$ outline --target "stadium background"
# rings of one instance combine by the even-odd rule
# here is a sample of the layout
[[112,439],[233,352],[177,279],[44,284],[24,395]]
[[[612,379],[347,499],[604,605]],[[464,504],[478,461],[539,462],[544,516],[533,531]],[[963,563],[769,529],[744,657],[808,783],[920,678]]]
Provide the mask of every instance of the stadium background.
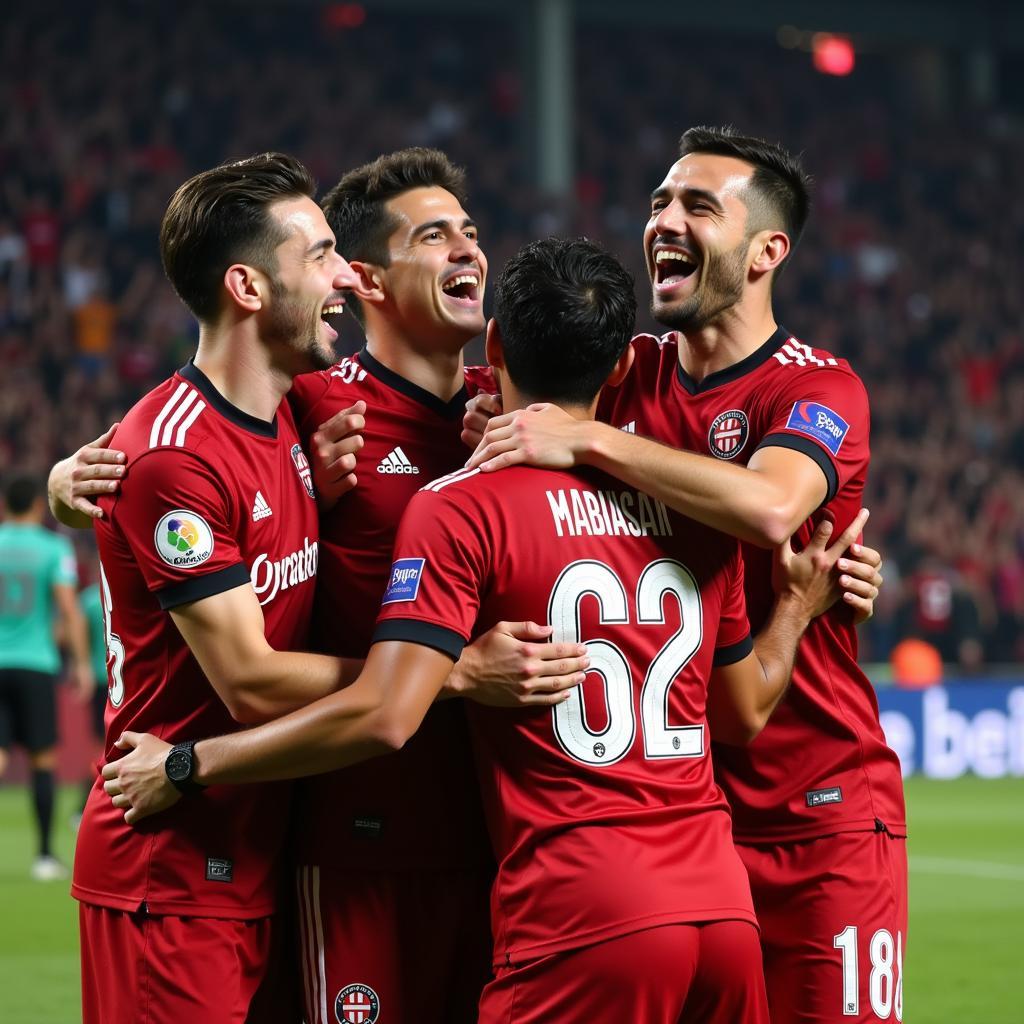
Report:
[[[884,551],[886,584],[873,621],[861,631],[862,654],[879,689],[887,731],[906,768],[931,778],[909,782],[913,877],[907,1020],[1019,1020],[1020,980],[1008,970],[1024,894],[1024,307],[1016,255],[1024,237],[1024,5],[996,2],[733,3],[717,5],[579,0],[336,3],[251,1],[64,4],[43,0],[5,13],[0,38],[0,470],[40,472],[101,430],[191,353],[197,329],[162,277],[155,239],[169,193],[191,172],[272,147],[300,155],[326,188],[345,170],[384,151],[415,144],[441,147],[469,171],[470,204],[494,273],[522,242],[548,234],[587,234],[617,252],[636,274],[642,310],[649,300],[640,242],[650,192],[672,160],[677,137],[688,125],[731,123],[800,151],[817,184],[809,231],[777,290],[778,318],[800,338],[849,359],[868,385],[873,412],[869,542]],[[71,901],[22,882],[29,852],[21,794],[0,790],[0,908],[4,922],[39,918],[27,941],[15,928],[0,947],[0,1020],[75,1020]],[[893,649],[910,636],[927,640],[945,662],[943,687],[891,687]],[[82,775],[84,722],[66,705],[64,776]],[[353,321],[339,346],[349,352],[361,343]],[[22,1012],[10,1001],[15,988],[29,992]],[[645,311],[637,327],[656,330]]]

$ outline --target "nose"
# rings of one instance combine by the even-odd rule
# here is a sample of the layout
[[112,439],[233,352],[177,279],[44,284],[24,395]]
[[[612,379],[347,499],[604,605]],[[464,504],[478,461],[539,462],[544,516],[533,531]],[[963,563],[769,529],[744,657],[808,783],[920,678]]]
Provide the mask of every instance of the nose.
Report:
[[465,235],[460,233],[450,252],[450,260],[454,262],[472,262],[478,260],[480,256],[480,248],[475,238],[471,238]]
[[681,235],[685,233],[685,211],[682,203],[673,199],[660,209],[652,221],[652,225],[656,234],[661,235]]
[[339,266],[336,271],[333,281],[333,287],[337,290],[348,290],[354,288],[358,283],[358,277],[356,273],[347,261],[341,256],[336,254]]

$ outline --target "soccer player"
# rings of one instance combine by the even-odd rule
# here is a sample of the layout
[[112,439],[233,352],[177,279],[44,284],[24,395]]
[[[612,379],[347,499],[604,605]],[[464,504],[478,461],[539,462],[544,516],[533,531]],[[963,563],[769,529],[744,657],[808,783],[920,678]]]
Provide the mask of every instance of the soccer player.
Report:
[[70,542],[42,525],[46,506],[40,484],[27,476],[12,477],[5,491],[6,519],[0,526],[0,778],[6,773],[11,745],[18,743],[27,748],[31,769],[31,788],[38,846],[29,874],[38,882],[68,878],[68,869],[53,854],[51,844],[55,793],[54,774],[57,733],[56,686],[61,663],[54,628],[62,624],[72,656],[71,671],[79,696],[87,701],[96,683],[89,664],[85,625],[76,595],[77,567]]
[[[488,370],[463,368],[462,347],[485,326],[482,307],[487,267],[474,224],[465,211],[464,175],[438,151],[416,148],[392,153],[347,174],[322,202],[327,218],[357,277],[347,301],[367,334],[364,350],[327,370],[297,377],[289,397],[301,438],[309,447],[321,501],[321,544],[312,643],[323,652],[363,659],[370,647],[377,610],[390,574],[394,538],[401,512],[422,483],[462,466],[467,455],[459,437],[465,400],[480,387],[495,388]],[[367,988],[399,1018],[446,1022],[473,1018],[482,987],[490,975],[487,896],[493,871],[461,702],[450,700],[432,709],[418,735],[398,756],[305,783],[298,795],[292,836],[302,928],[304,992],[309,1018],[327,995],[332,1003],[355,984]],[[525,622],[499,626],[467,650],[448,688],[485,700],[539,705],[563,698],[565,687],[582,679],[580,645],[544,643],[551,631]],[[117,458],[104,436],[81,450],[98,459]],[[80,499],[66,491],[70,475],[67,466],[55,488],[69,505]],[[100,485],[86,463],[72,470],[85,476],[83,494]],[[352,485],[356,450],[361,464],[359,486],[334,503]],[[516,684],[517,695],[493,686],[506,680]]]
[[[858,511],[868,466],[869,407],[863,385],[846,362],[800,341],[774,320],[772,285],[798,240],[809,210],[807,180],[798,161],[778,146],[721,129],[694,128],[682,135],[679,158],[654,192],[644,240],[654,316],[672,330],[661,338],[634,338],[635,364],[622,385],[607,392],[598,423],[574,420],[556,407],[537,407],[491,419],[472,464],[488,471],[522,462],[555,467],[590,465],[744,541],[747,603],[755,630],[765,620],[771,596],[770,546],[793,533],[804,542],[824,515],[844,528]],[[734,813],[734,835],[750,877],[761,930],[773,1024],[901,1018],[902,964],[907,932],[906,822],[899,763],[884,741],[872,687],[856,663],[855,615],[866,610],[875,585],[851,579],[846,599],[812,624],[801,645],[789,694],[758,739],[748,747],[719,746],[715,770]]]
[[[388,588],[365,669],[352,687],[268,726],[194,746],[192,783],[251,781],[319,771],[403,744],[419,724],[465,643],[495,621],[511,617],[549,619],[558,637],[588,642],[593,676],[564,703],[514,714],[473,704],[470,710],[491,834],[500,865],[492,899],[497,978],[484,992],[481,1021],[750,1021],[766,1019],[760,953],[745,873],[731,843],[728,809],[711,773],[705,716],[709,676],[716,727],[739,740],[758,730],[785,688],[798,638],[811,617],[835,600],[829,569],[846,541],[824,552],[825,528],[813,538],[799,570],[790,569],[766,627],[752,646],[744,612],[739,544],[715,531],[669,512],[662,503],[594,471],[544,472],[524,468],[492,476],[464,470],[430,483],[414,497],[402,519]],[[590,242],[549,240],[529,246],[510,261],[499,281],[495,320],[488,328],[488,354],[510,408],[541,398],[559,400],[574,417],[590,418],[602,383],[623,377],[632,356],[628,344],[635,311],[632,283],[618,262]],[[168,744],[131,732],[121,744],[139,749],[103,768],[113,803],[134,823],[180,798],[167,782]],[[389,1009],[357,985],[313,1018],[320,1024],[357,1006],[372,1021]]]
[[[305,643],[317,569],[317,513],[311,474],[284,396],[295,374],[331,365],[336,334],[323,317],[340,308],[355,276],[336,250],[333,236],[312,196],[315,184],[299,161],[281,154],[265,154],[198,174],[180,187],[171,200],[161,226],[161,253],[168,278],[201,325],[196,358],[134,405],[112,438],[127,459],[119,492],[101,499],[104,515],[96,521],[108,657],[107,757],[123,728],[149,728],[176,743],[197,728],[225,731],[286,712],[336,689],[344,678],[343,665],[335,658],[289,653]],[[80,901],[84,1022],[92,1024],[137,1020],[205,1022],[283,1020],[268,973],[279,865],[288,809],[288,787],[214,788],[153,829],[133,830],[111,808],[97,779],[80,826],[71,893]]]

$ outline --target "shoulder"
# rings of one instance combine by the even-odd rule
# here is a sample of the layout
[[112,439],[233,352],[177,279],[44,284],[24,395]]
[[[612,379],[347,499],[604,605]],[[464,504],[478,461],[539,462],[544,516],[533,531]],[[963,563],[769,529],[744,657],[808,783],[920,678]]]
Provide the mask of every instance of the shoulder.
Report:
[[110,444],[125,451],[129,461],[149,451],[161,449],[184,451],[194,450],[210,437],[216,415],[208,406],[201,392],[188,380],[176,375],[146,394],[125,416]]
[[768,361],[768,366],[779,375],[784,378],[790,377],[803,379],[818,376],[822,377],[845,378],[863,388],[861,380],[847,360],[833,355],[830,351],[809,345],[793,336],[789,336],[776,350]]

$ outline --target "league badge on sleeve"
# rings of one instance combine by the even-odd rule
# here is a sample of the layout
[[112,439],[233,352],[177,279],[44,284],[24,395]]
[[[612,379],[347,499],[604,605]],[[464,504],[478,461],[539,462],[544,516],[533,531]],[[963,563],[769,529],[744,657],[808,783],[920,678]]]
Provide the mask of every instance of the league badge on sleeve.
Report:
[[382,600],[382,604],[405,602],[414,602],[417,598],[425,564],[425,558],[405,558],[396,560],[393,564],[387,589]]
[[167,513],[158,521],[154,534],[154,543],[158,554],[165,563],[175,568],[191,569],[205,562],[213,552],[214,544],[213,533],[206,521],[196,513],[188,510],[178,509]]
[[836,457],[849,429],[849,425],[844,419],[831,409],[818,403],[807,401],[799,401],[794,404],[785,428],[800,431],[815,439]]

